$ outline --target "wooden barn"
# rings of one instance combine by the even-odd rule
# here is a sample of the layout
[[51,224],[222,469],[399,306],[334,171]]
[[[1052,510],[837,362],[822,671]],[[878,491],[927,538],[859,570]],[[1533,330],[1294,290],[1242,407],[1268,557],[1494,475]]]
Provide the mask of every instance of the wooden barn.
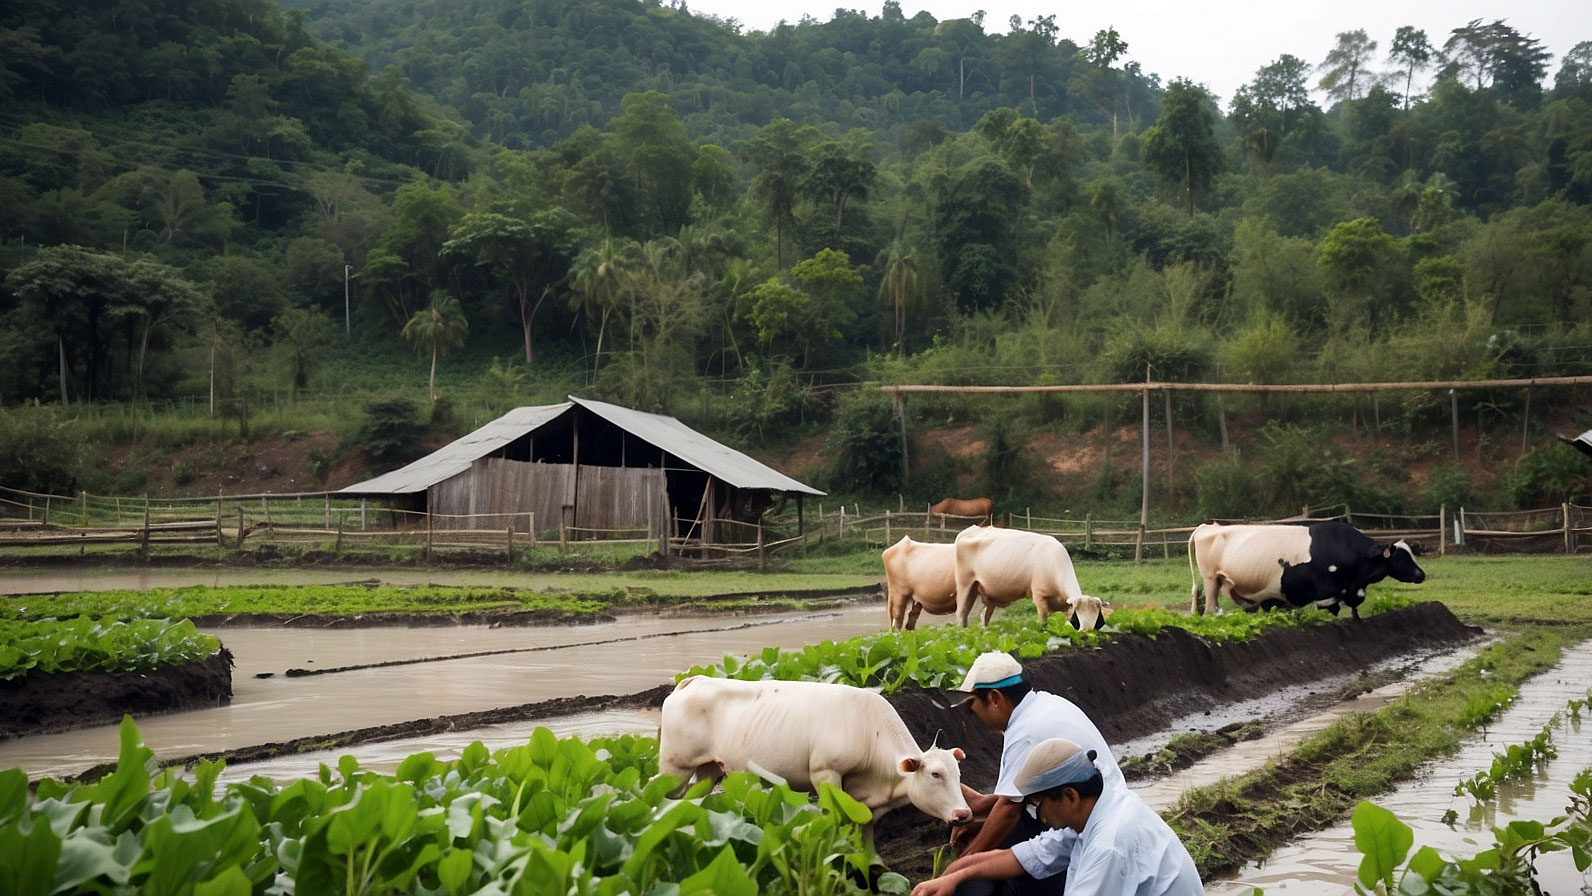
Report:
[[517,408],[448,445],[401,468],[340,490],[345,495],[388,500],[394,508],[431,514],[433,527],[448,528],[556,532],[563,529],[593,533],[645,530],[649,539],[704,544],[755,540],[755,526],[778,495],[795,496],[799,511],[804,496],[824,494],[696,431],[676,419],[573,396],[564,404]]

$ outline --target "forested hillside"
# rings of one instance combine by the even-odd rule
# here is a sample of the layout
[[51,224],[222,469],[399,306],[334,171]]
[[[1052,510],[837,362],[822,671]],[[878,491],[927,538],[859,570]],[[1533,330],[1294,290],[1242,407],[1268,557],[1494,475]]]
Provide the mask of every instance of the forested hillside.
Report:
[[[1082,45],[1061,38],[1056,16],[1004,23],[904,15],[899,4],[754,32],[677,7],[623,0],[324,0],[293,11],[266,0],[16,0],[0,10],[0,404],[14,441],[112,405],[157,411],[183,401],[247,430],[251,409],[300,402],[352,441],[365,409],[411,406],[447,435],[511,406],[576,393],[674,414],[748,448],[787,445],[805,432],[829,434],[822,485],[842,493],[894,494],[901,486],[899,428],[877,382],[1040,384],[1158,379],[1287,382],[1518,377],[1592,373],[1592,40],[1558,60],[1504,19],[1454,23],[1449,34],[1344,32],[1326,60],[1278,56],[1222,103],[1176,72],[1148,75],[1130,60],[1133,36],[1103,31]],[[912,424],[969,423],[990,443],[983,484],[1018,497],[1054,496],[1051,486],[1018,474],[1016,431],[1074,432],[1133,418],[1136,402],[1085,397],[1018,402],[913,399]],[[1287,403],[1229,400],[1227,410],[1270,433],[1265,445],[1329,444],[1332,428],[1373,424],[1407,434],[1447,422],[1446,400],[1412,392],[1366,407],[1367,397]],[[1465,419],[1519,434],[1527,413],[1575,418],[1584,391],[1467,393]],[[1513,503],[1560,500],[1587,488],[1573,457],[1549,446],[1540,469],[1492,498]],[[1215,401],[1188,399],[1175,410],[1179,425],[1215,440]],[[1185,499],[1213,512],[1236,488],[1214,480]],[[1391,484],[1368,498],[1390,506],[1410,499]],[[1281,500],[1262,483],[1242,490],[1249,502]],[[931,470],[913,488],[947,487]]]

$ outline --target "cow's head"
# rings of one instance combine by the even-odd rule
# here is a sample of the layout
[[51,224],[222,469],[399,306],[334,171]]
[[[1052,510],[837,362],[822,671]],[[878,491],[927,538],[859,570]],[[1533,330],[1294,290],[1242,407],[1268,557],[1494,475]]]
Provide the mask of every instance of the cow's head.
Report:
[[917,808],[932,817],[951,824],[962,824],[972,819],[972,813],[966,802],[961,789],[959,762],[966,754],[959,748],[931,748],[918,757],[907,757],[900,760],[898,769],[906,779],[908,800]]
[[1068,619],[1073,627],[1081,631],[1097,630],[1104,627],[1109,609],[1097,596],[1081,595],[1069,601]]
[[1424,581],[1425,573],[1415,560],[1414,551],[1407,542],[1401,540],[1383,549],[1382,556],[1386,563],[1387,575],[1398,581],[1417,584]]

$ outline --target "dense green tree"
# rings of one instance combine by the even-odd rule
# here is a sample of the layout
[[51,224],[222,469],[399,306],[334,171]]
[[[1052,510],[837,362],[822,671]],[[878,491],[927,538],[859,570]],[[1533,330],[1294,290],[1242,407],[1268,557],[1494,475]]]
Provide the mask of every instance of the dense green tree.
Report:
[[784,236],[791,221],[801,186],[810,168],[805,151],[811,138],[788,119],[779,119],[768,124],[745,142],[742,153],[750,165],[758,171],[751,183],[752,193],[759,198],[768,218],[775,228],[776,265],[783,269]]
[[934,235],[944,283],[957,305],[967,311],[1000,306],[1017,277],[1018,229],[1027,193],[1020,178],[996,158],[982,157],[969,163],[945,181],[933,206]]
[[1408,112],[1414,75],[1429,66],[1436,55],[1436,50],[1431,45],[1425,31],[1409,26],[1401,26],[1397,30],[1389,48],[1389,59],[1401,66],[1400,73],[1404,75],[1403,100],[1403,109]]
[[295,394],[302,392],[308,388],[311,374],[321,358],[322,350],[333,341],[336,330],[332,319],[320,308],[287,308],[275,318],[274,328],[279,344],[284,347],[289,370],[290,389]]
[[493,212],[474,212],[467,215],[453,228],[440,250],[443,254],[463,258],[499,274],[506,280],[517,311],[522,331],[525,363],[533,364],[534,318],[540,307],[566,276],[575,251],[574,238],[566,215],[557,210],[536,213],[527,219],[518,219]]
[[1143,138],[1143,159],[1159,181],[1175,186],[1186,204],[1188,216],[1194,216],[1196,194],[1207,188],[1221,168],[1222,154],[1215,139],[1210,96],[1204,89],[1184,79],[1177,79],[1169,86],[1157,124],[1146,131]]

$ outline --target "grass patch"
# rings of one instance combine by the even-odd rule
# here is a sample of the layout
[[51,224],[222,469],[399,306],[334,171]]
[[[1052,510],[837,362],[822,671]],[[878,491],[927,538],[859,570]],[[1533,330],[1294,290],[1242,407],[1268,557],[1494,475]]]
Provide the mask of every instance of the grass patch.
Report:
[[1291,755],[1258,771],[1186,792],[1166,816],[1192,854],[1203,878],[1237,869],[1268,854],[1272,848],[1308,830],[1320,830],[1346,817],[1358,801],[1385,792],[1397,781],[1410,777],[1423,762],[1454,754],[1461,740],[1511,702],[1521,682],[1557,664],[1563,649],[1592,635],[1592,628],[1534,628],[1488,648],[1458,668],[1412,689],[1404,698],[1376,712],[1349,715],[1300,745]]

